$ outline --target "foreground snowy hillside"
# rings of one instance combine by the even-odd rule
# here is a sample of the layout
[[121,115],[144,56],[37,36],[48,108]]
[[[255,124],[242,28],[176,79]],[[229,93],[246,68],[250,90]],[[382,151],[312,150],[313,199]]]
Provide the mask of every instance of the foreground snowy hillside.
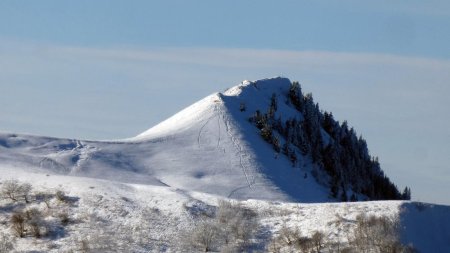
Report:
[[[20,184],[29,182],[33,187],[27,202],[7,199],[0,200],[0,250],[7,241],[14,247],[5,252],[192,252],[203,251],[202,245],[197,237],[193,237],[206,222],[213,221],[220,213],[218,207],[225,198],[199,192],[181,190],[173,187],[123,183],[107,180],[79,177],[46,174],[27,167],[10,167],[0,166],[2,188],[10,178],[18,179]],[[405,201],[386,201],[308,204],[257,200],[240,201],[240,206],[255,213],[257,220],[254,229],[246,243],[224,242],[218,234],[212,237],[211,251],[234,252],[307,252],[300,249],[313,249],[313,244],[288,243],[288,239],[301,241],[319,234],[321,244],[319,252],[363,252],[361,251],[349,251],[349,245],[358,245],[352,242],[358,227],[359,217],[364,216],[384,217],[399,221],[399,239],[404,245],[408,245],[419,252],[444,253],[450,249],[450,207]],[[30,232],[25,232],[23,238],[16,236],[11,217],[18,212],[29,213],[39,213],[42,217],[38,225],[42,233],[38,239]],[[391,252],[393,251],[374,251],[369,252]],[[404,250],[399,252],[413,252]],[[46,200],[43,196],[49,196]]]

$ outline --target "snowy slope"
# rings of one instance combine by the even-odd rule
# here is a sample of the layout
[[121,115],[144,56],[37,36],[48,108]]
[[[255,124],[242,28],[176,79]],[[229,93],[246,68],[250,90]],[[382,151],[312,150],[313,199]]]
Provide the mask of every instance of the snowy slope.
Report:
[[[258,81],[257,83],[245,82],[222,93],[213,94],[203,99],[156,126],[134,138],[120,141],[102,142],[70,140],[31,136],[0,134],[0,163],[7,164],[11,163],[40,168],[47,173],[51,173],[107,179],[123,182],[156,185],[166,185],[186,190],[199,191],[239,199],[294,200],[304,202],[319,202],[330,201],[327,190],[316,182],[310,174],[312,167],[310,161],[306,158],[294,169],[286,157],[276,155],[271,146],[263,141],[254,127],[248,121],[252,111],[266,107],[272,93],[287,92],[291,82],[283,77]],[[280,110],[285,115],[296,115],[293,109],[280,102]],[[244,100],[248,111],[242,113],[238,108]]]

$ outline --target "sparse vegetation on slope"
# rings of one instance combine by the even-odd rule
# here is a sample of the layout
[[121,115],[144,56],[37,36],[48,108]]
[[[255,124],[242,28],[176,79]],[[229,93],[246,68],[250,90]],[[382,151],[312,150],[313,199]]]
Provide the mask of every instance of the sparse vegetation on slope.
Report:
[[[387,253],[394,252],[405,253],[414,252],[414,248],[400,241],[400,234],[408,224],[400,224],[402,202],[380,202],[301,204],[248,200],[242,201],[221,199],[214,196],[200,193],[188,193],[165,187],[149,187],[141,185],[128,185],[102,181],[90,181],[99,183],[95,188],[79,179],[69,177],[65,183],[65,188],[57,187],[46,189],[42,187],[42,182],[33,184],[33,188],[39,191],[31,191],[29,201],[15,202],[7,197],[0,201],[0,252],[61,252],[65,253],[96,252],[274,252],[350,252]],[[415,215],[424,215],[432,209],[417,211],[421,205],[407,205]],[[65,191],[64,198],[57,197],[57,191]],[[440,242],[440,248],[445,248],[445,242]],[[438,230],[445,236],[446,230]],[[68,181],[76,183],[68,186]]]
[[193,229],[188,231],[189,245],[198,250],[206,252],[219,250],[223,252],[228,252],[245,251],[246,248],[251,246],[251,242],[259,226],[258,215],[255,211],[245,207],[237,202],[221,200],[213,216],[214,217],[203,216],[194,221]]

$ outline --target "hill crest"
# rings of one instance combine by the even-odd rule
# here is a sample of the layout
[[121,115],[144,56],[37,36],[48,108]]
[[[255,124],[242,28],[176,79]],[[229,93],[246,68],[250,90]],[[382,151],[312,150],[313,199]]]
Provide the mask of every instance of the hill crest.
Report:
[[[309,95],[303,95],[299,84],[286,78],[277,77],[255,81],[245,81],[220,93],[215,93],[204,98],[157,125],[135,137],[125,140],[106,142],[86,141],[2,134],[0,138],[0,147],[3,151],[0,163],[24,164],[36,169],[58,174],[93,177],[130,183],[138,183],[170,186],[186,191],[199,191],[239,199],[291,200],[305,202],[324,202],[340,200],[345,193],[345,199],[385,199],[385,196],[378,196],[371,192],[363,192],[362,186],[341,175],[334,179],[328,159],[318,160],[313,151],[313,143],[320,154],[333,151],[325,149],[335,142],[329,133],[321,126],[323,119],[322,113]],[[315,126],[314,136],[299,137],[298,133],[305,130],[302,124],[307,121],[310,113],[314,114],[315,120],[321,120]],[[293,98],[293,90],[306,106],[310,106],[309,111],[299,110],[300,103]],[[301,138],[309,145],[306,150],[298,143]],[[336,164],[343,162],[337,158]]]

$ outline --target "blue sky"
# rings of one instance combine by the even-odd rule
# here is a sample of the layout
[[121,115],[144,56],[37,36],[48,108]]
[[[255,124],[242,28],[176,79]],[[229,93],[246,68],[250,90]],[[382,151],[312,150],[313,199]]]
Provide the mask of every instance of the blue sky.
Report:
[[306,91],[312,92],[323,109],[331,111],[338,120],[345,120],[367,139],[372,155],[378,156],[386,173],[401,187],[407,185],[412,188],[414,198],[418,200],[450,204],[447,194],[450,189],[450,101],[450,32],[450,2],[445,1],[192,1],[26,1],[0,1],[0,131],[88,139],[113,139],[134,136],[199,99],[216,91],[221,91],[246,79],[252,80],[281,75],[300,81]]
[[91,1],[87,0],[71,1],[1,1],[0,6],[1,19],[0,30],[2,37],[81,46],[136,46],[147,47],[151,46],[174,47],[219,47],[302,50],[314,50],[392,53],[396,54],[448,58],[450,53],[447,47],[450,37],[448,30],[450,4],[446,1],[355,1],[224,1],[126,1],[104,0]]

